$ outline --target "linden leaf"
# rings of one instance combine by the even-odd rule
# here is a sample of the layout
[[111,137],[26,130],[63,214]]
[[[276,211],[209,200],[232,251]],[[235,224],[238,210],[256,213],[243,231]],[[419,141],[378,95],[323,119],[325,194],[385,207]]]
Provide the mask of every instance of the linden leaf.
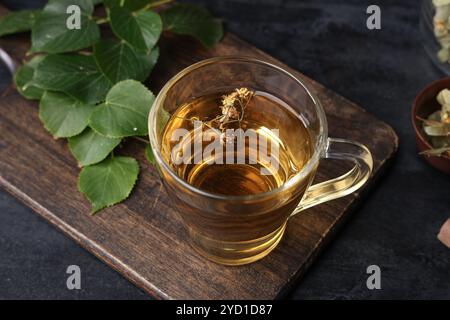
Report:
[[223,30],[222,23],[216,19],[204,8],[196,5],[188,4],[177,4],[172,7],[161,12],[161,16],[165,29],[181,35],[189,35],[194,37],[201,41],[201,42],[205,47],[209,48],[215,45],[223,36]]
[[46,91],[41,98],[39,109],[39,117],[44,124],[45,128],[57,138],[64,137],[69,137],[77,135],[85,129],[88,123],[90,115],[94,109],[93,105],[86,104],[63,93],[57,92]]
[[150,49],[154,47],[158,41],[162,31],[163,26],[162,21],[160,17],[156,12],[152,11],[144,11],[136,14],[135,17],[136,21],[139,26],[142,33],[143,38],[145,42],[147,49]]
[[99,162],[105,159],[116,146],[121,142],[121,138],[110,138],[100,135],[90,128],[86,128],[82,133],[76,136],[69,138],[69,147],[72,153],[78,161],[80,166],[86,166],[94,164]]
[[44,89],[38,87],[32,84],[31,82],[33,78],[36,66],[43,60],[44,56],[34,56],[30,61],[23,65],[19,67],[14,76],[14,82],[19,93],[24,97],[28,99],[35,100],[39,100],[44,92]]
[[20,32],[30,31],[35,20],[37,15],[39,14],[40,10],[22,10],[24,11],[11,12],[7,14],[0,19],[0,36],[17,33]]
[[158,48],[154,48],[150,54],[138,53],[126,44],[110,40],[101,41],[95,46],[94,55],[90,56],[78,54],[61,54],[49,55],[42,60],[37,67],[32,82],[33,85],[52,91],[61,91],[84,102],[94,104],[104,100],[108,91],[117,81],[129,78],[144,81],[150,73],[158,58],[159,52]]
[[154,95],[143,85],[139,82],[132,80],[126,80],[116,84],[107,94],[105,103],[97,106],[90,119],[90,126],[99,133],[106,136],[116,138],[139,135],[146,135],[148,132],[147,124],[149,111],[154,101]]
[[150,144],[148,144],[145,149],[145,155],[147,159],[151,164],[155,166],[156,164],[156,160],[155,158],[152,150]]
[[119,37],[135,48],[142,51],[148,51],[154,47],[158,40],[162,30],[162,22],[160,17],[156,12],[150,11],[144,11],[134,14],[126,8],[114,6],[108,12],[111,27],[114,33]]
[[58,54],[56,55],[50,55],[46,57],[40,62],[36,68],[32,83],[47,90],[63,92],[80,100],[86,103],[94,104],[105,99],[106,94],[113,84],[99,69],[94,57],[74,54],[66,55]]
[[158,48],[153,49],[150,55],[142,52],[138,52],[126,43],[121,41],[113,40],[100,40],[94,47],[94,57],[101,72],[113,83],[128,79],[135,79],[143,82],[149,75],[155,64],[156,64],[159,52]]
[[94,213],[103,208],[120,202],[127,198],[132,190],[137,179],[139,171],[139,167],[137,162],[133,157],[118,157],[108,158],[101,162],[90,166],[84,167],[79,175],[78,186],[79,190],[88,198],[92,206],[92,212]]
[[[91,16],[94,6],[91,0],[50,0],[39,15],[38,15],[32,28],[32,43],[31,52],[63,53],[62,52],[74,51],[88,47],[95,43],[100,37],[100,32],[97,23],[93,20]],[[81,14],[80,29],[70,29],[66,26],[69,15],[66,11],[70,5],[76,5],[80,8]]]

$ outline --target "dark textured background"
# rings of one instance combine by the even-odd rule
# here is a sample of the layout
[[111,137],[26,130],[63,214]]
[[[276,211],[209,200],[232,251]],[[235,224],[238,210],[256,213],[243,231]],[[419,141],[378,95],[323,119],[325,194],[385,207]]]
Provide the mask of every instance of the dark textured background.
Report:
[[[410,108],[414,97],[424,85],[444,76],[433,67],[421,46],[418,28],[421,1],[403,0],[391,1],[339,0],[290,1],[286,0],[191,0],[205,5],[216,15],[224,19],[227,29],[286,63],[357,103],[394,127],[400,138],[400,149],[394,165],[328,248],[319,258],[293,292],[290,298],[311,299],[409,299],[429,298],[450,299],[450,251],[435,238],[439,228],[450,215],[450,178],[429,167],[417,154],[410,119]],[[4,191],[0,191],[0,299],[24,298],[29,299],[146,299],[147,295],[44,221]],[[369,4],[378,4],[382,10],[382,31],[369,31],[365,26],[366,17],[365,10]],[[65,269],[73,263],[82,268],[82,290],[67,291]],[[382,270],[382,289],[371,291],[366,288],[366,266],[378,264]],[[2,2],[12,9],[43,5],[44,1],[9,0]],[[0,85],[3,90],[11,80],[4,67],[0,65]]]

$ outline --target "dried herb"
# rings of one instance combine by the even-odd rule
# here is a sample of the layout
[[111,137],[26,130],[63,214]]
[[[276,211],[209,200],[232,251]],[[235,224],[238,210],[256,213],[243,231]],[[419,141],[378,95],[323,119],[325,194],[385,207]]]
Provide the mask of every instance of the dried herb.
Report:
[[189,119],[182,118],[180,119],[195,122],[199,122],[204,126],[210,129],[216,130],[220,135],[221,143],[232,143],[236,137],[232,134],[226,131],[230,124],[237,123],[240,130],[241,128],[241,122],[243,119],[247,105],[251,100],[255,93],[246,88],[240,88],[228,94],[222,96],[222,104],[218,107],[221,111],[219,115],[212,119],[207,121],[200,121],[198,117],[194,117]]
[[450,0],[433,0],[433,4],[435,8],[435,14],[433,18],[434,34],[437,40],[441,47],[437,55],[440,61],[444,63],[444,62],[449,63],[450,59],[450,25],[449,21],[450,15]]
[[421,153],[428,156],[435,156],[450,155],[450,90],[444,88],[438,95],[436,99],[442,107],[441,109],[433,113],[426,119],[418,117],[422,122],[424,133],[428,136],[433,148]]

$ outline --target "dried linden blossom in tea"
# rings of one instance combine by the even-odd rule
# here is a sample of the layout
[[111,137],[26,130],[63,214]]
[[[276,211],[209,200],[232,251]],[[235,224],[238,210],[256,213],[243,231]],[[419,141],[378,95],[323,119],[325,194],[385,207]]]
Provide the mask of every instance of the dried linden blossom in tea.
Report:
[[422,154],[430,156],[441,156],[446,154],[450,156],[450,90],[444,89],[438,94],[436,98],[438,102],[442,107],[441,109],[433,113],[426,119],[419,118],[423,123],[423,129],[430,141],[434,149],[423,151]]
[[[219,107],[221,110],[221,114],[209,121],[201,121],[203,125],[211,129],[219,130],[220,134],[221,143],[228,143],[230,144],[234,142],[236,138],[234,134],[226,131],[232,123],[239,123],[239,130],[241,127],[241,122],[243,119],[246,107],[254,95],[254,92],[246,88],[238,88],[231,93],[222,96],[222,103]],[[182,120],[199,121],[197,117],[189,119],[184,119]]]

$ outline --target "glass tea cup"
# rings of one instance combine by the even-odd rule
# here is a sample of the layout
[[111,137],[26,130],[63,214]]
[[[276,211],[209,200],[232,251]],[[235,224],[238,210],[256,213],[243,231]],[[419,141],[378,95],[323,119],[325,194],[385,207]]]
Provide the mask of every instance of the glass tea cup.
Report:
[[[289,218],[306,209],[324,202],[345,196],[360,188],[367,180],[370,175],[373,165],[371,153],[363,144],[343,139],[329,138],[326,118],[320,102],[302,81],[287,71],[275,65],[255,59],[238,57],[218,57],[199,62],[184,69],[167,82],[155,100],[149,115],[149,137],[151,146],[163,184],[176,205],[179,213],[187,228],[192,245],[200,254],[213,261],[227,265],[240,265],[250,263],[261,259],[273,250],[281,240]],[[228,92],[243,87],[270,94],[287,104],[308,130],[311,140],[312,150],[309,158],[298,172],[291,176],[280,186],[266,192],[244,195],[227,195],[212,193],[193,186],[179,176],[162,153],[162,146],[165,127],[171,115],[187,101],[215,92]],[[349,161],[353,163],[353,168],[344,175],[331,180],[311,185],[320,160],[325,158]],[[285,133],[283,141],[289,147],[295,145],[301,137],[295,137],[295,131]]]

